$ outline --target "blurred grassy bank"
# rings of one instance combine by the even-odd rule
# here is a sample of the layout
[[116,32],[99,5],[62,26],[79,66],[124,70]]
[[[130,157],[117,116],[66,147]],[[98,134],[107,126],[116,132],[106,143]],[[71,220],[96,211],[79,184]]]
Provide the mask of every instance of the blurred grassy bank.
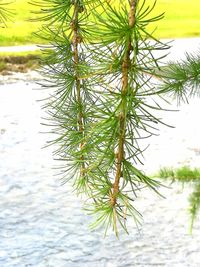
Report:
[[[159,0],[152,14],[159,14],[165,11],[165,18],[152,26],[152,30],[156,27],[158,28],[156,34],[158,38],[168,38],[189,37],[200,36],[200,20],[199,15],[200,5],[200,1],[194,0]],[[43,43],[43,40],[32,33],[37,31],[41,26],[41,22],[34,22],[29,20],[35,18],[34,10],[35,12],[40,8],[30,4],[28,0],[16,0],[7,6],[14,14],[11,21],[8,22],[5,28],[0,27],[0,46],[6,46]],[[37,68],[42,57],[41,53],[38,50],[33,52],[0,52],[0,74],[16,71],[24,72],[30,69]],[[146,0],[146,4],[150,4],[154,2],[154,0]],[[113,1],[117,6],[117,1],[113,0]]]
[[[154,13],[157,14],[165,12],[165,19],[157,23],[153,27],[159,26],[156,33],[158,38],[170,38],[185,37],[200,36],[200,19],[199,15],[200,5],[200,1],[194,0],[159,0],[156,6]],[[10,4],[9,6],[15,14],[12,19],[12,21],[7,23],[7,28],[0,28],[0,46],[14,45],[36,43],[42,43],[42,40],[38,37],[33,35],[32,33],[37,31],[40,26],[41,26],[41,22],[30,22],[29,19],[35,17],[33,11],[39,8],[35,7],[25,0],[17,0]],[[146,0],[148,4],[153,2],[153,0]]]
[[44,56],[40,50],[35,50],[37,51],[14,52],[0,52],[0,75],[8,75],[13,72],[20,72],[24,73],[30,70],[37,69],[40,65],[40,63]]

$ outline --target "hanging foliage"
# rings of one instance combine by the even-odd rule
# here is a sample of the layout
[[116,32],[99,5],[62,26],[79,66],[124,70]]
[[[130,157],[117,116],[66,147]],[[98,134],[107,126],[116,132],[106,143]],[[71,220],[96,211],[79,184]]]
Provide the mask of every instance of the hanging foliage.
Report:
[[150,32],[149,26],[163,18],[163,14],[153,15],[156,2],[150,6],[146,0],[105,1],[101,0],[93,1],[85,0],[63,1],[57,0],[37,1],[32,3],[41,7],[42,15],[39,19],[43,21],[42,35],[52,46],[52,50],[47,54],[43,71],[45,82],[42,86],[51,89],[51,94],[45,107],[48,114],[48,124],[52,126],[52,131],[57,137],[49,143],[55,145],[55,157],[63,162],[60,168],[63,182],[71,181],[78,194],[85,194],[88,200],[85,207],[96,219],[92,227],[103,226],[106,232],[111,227],[118,236],[119,225],[128,233],[126,224],[128,217],[133,217],[137,225],[141,221],[141,215],[133,205],[138,193],[143,187],[147,187],[158,193],[159,182],[150,178],[142,172],[138,166],[142,163],[143,148],[140,141],[157,133],[158,124],[165,124],[156,114],[164,110],[157,102],[158,97],[163,98],[164,94],[169,91],[170,85],[160,88],[156,79],[167,78],[159,64],[167,53],[170,44],[165,44],[154,37],[154,32]]

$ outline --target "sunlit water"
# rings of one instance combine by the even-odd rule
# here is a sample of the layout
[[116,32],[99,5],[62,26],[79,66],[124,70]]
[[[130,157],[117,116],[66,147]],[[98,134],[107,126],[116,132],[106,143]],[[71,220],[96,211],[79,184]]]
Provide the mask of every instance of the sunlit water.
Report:
[[[102,231],[91,231],[88,226],[90,219],[82,209],[83,202],[74,195],[69,185],[62,186],[52,167],[56,164],[52,160],[51,149],[40,149],[51,136],[39,133],[45,129],[40,125],[43,114],[41,107],[42,103],[35,101],[44,97],[44,93],[33,89],[37,87],[35,83],[17,82],[13,84],[0,85],[0,222],[0,267],[23,267],[27,266],[42,267],[126,267],[131,266],[200,267],[200,240],[199,221],[196,222],[192,235],[189,234],[189,223],[187,198],[191,189],[182,190],[182,186],[175,184],[170,188],[161,189],[165,199],[145,190],[135,203],[144,218],[139,231],[131,221],[129,227],[130,231],[129,235],[122,234],[118,241],[112,233],[104,239]],[[155,172],[159,166],[174,164],[176,166],[183,163],[194,166],[200,166],[200,156],[198,152],[200,145],[199,139],[200,133],[198,118],[200,110],[199,99],[193,99],[189,105],[184,105],[179,113],[166,115],[166,119],[170,120],[172,125],[176,125],[176,129],[163,129],[160,136],[153,138],[150,148],[146,152],[146,159],[144,169]]]

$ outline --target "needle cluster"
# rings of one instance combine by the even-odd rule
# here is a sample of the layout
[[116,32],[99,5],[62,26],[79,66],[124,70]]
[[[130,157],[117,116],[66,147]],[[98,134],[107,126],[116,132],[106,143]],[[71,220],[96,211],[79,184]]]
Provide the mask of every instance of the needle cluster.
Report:
[[170,93],[172,97],[177,99],[178,103],[183,102],[188,102],[188,99],[194,96],[199,96],[200,94],[199,88],[200,82],[200,52],[195,52],[197,53],[187,53],[185,59],[182,60],[178,62],[169,62],[165,68],[164,69],[163,78],[160,86],[161,92],[168,92]]

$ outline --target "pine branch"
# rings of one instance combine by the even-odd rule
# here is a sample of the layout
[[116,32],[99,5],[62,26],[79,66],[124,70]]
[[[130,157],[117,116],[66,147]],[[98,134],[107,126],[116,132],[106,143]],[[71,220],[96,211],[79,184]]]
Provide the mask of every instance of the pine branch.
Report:
[[127,232],[126,222],[129,216],[133,217],[137,226],[141,219],[141,215],[135,208],[133,203],[137,197],[137,192],[146,187],[158,193],[157,188],[161,184],[150,178],[137,168],[137,163],[141,164],[141,158],[145,149],[140,147],[141,140],[157,133],[157,123],[164,123],[153,113],[163,109],[152,98],[157,93],[151,77],[160,70],[159,62],[164,56],[156,58],[153,54],[154,50],[165,50],[169,47],[158,40],[146,30],[147,25],[161,19],[163,14],[157,16],[149,17],[155,5],[145,7],[146,1],[129,0],[121,2],[117,5],[111,1],[100,0],[92,1],[88,0],[80,1],[41,0],[42,14],[41,18],[45,23],[42,30],[44,38],[52,43],[54,48],[46,60],[48,66],[43,69],[46,81],[43,87],[53,90],[45,107],[49,115],[48,123],[54,127],[52,131],[57,137],[48,144],[56,144],[57,148],[54,153],[55,157],[63,162],[63,166],[60,171],[63,176],[63,183],[72,180],[77,193],[84,193],[90,199],[86,202],[87,208],[97,219],[93,226],[103,226],[106,232],[111,226],[117,235],[119,225]]
[[164,77],[162,80],[161,84],[159,86],[159,93],[170,93],[173,97],[177,99],[178,103],[182,102],[183,101],[188,101],[188,98],[195,96],[199,96],[200,94],[200,53],[199,51],[196,55],[194,54],[186,54],[186,59],[179,62],[171,62],[165,67],[161,73]]
[[[119,186],[120,178],[122,175],[122,166],[124,158],[124,148],[126,121],[126,105],[127,105],[126,101],[126,97],[128,89],[129,83],[128,85],[128,81],[130,62],[130,54],[133,48],[132,45],[132,41],[130,37],[129,38],[127,48],[127,50],[124,57],[122,65],[122,87],[121,96],[122,94],[121,109],[119,115],[120,126],[119,129],[119,139],[117,156],[116,163],[116,172],[115,179],[113,187],[113,194],[111,198],[111,204],[114,208],[117,202],[117,195],[119,191]],[[129,28],[133,28],[135,24],[135,11],[136,2],[138,1],[133,0],[131,1],[130,1],[129,22]]]
[[[78,31],[79,13],[83,11],[83,6],[81,5],[79,0],[75,0],[74,3],[74,14],[70,25],[71,25],[73,33],[72,43],[73,45],[74,65],[75,69],[76,92],[77,94],[77,102],[79,107],[78,116],[77,114],[78,125],[78,129],[81,135],[83,140],[84,136],[84,120],[82,108],[81,88],[81,86],[80,75],[78,70],[79,64],[79,45],[82,41],[82,38]],[[82,161],[80,172],[80,177],[84,176],[85,165],[84,162],[84,157],[82,154],[80,157],[81,163]],[[81,141],[80,146],[80,150],[82,150],[84,145],[84,141]]]
[[84,148],[85,140],[86,125],[93,120],[88,111],[93,103],[93,100],[89,92],[90,85],[87,79],[82,80],[81,76],[89,74],[90,70],[86,56],[84,53],[85,48],[84,41],[84,29],[86,26],[85,18],[87,17],[86,10],[86,5],[89,1],[80,1],[80,0],[60,2],[60,0],[55,0],[43,1],[37,0],[32,3],[41,7],[42,11],[39,15],[39,20],[46,22],[42,28],[40,35],[52,44],[53,49],[47,53],[44,63],[42,73],[45,77],[45,81],[42,85],[43,88],[48,88],[52,90],[51,95],[44,106],[47,112],[47,124],[54,125],[53,134],[57,136],[54,140],[48,142],[48,145],[57,145],[57,149],[54,152],[54,157],[63,162],[63,169],[61,172],[63,183],[72,179],[74,186],[78,193],[82,192],[90,194],[88,177],[86,170],[89,151]]
[[[94,61],[90,75],[94,75],[95,82],[92,93],[98,99],[93,116],[95,116],[96,120],[87,137],[86,148],[90,143],[93,151],[89,166],[89,174],[91,175],[93,195],[95,199],[93,214],[97,215],[97,220],[94,226],[101,225],[106,227],[106,231],[111,225],[118,236],[118,223],[127,232],[126,223],[128,216],[132,216],[137,223],[141,220],[141,214],[134,208],[133,203],[141,187],[146,186],[158,193],[157,188],[160,184],[156,181],[152,180],[135,167],[138,162],[141,163],[140,157],[143,152],[139,145],[138,140],[151,136],[156,128],[153,124],[162,123],[162,121],[152,114],[152,110],[162,110],[159,105],[149,105],[144,98],[155,94],[155,89],[151,82],[152,76],[150,77],[145,73],[155,73],[155,69],[159,68],[158,63],[160,59],[154,57],[152,51],[157,50],[164,50],[170,47],[162,43],[154,38],[154,44],[148,40],[149,35],[143,36],[140,31],[145,31],[146,23],[138,19],[140,12],[136,11],[137,5],[136,1],[131,1],[121,4],[119,10],[109,3],[103,4],[104,12],[100,15],[96,12],[94,12],[96,19],[97,29],[91,29],[91,34],[96,41],[93,50],[90,50]],[[143,14],[144,10],[138,8]]]

